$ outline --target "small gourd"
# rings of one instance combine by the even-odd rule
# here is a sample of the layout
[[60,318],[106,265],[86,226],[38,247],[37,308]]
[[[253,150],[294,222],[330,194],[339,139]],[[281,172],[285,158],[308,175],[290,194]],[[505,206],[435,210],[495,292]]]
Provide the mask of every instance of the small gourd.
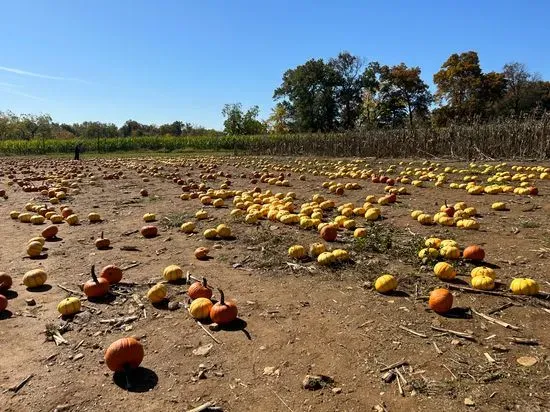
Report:
[[141,235],[145,238],[152,238],[156,237],[158,233],[158,229],[156,226],[152,225],[145,225],[147,226],[143,226],[140,230]]
[[22,280],[24,285],[28,288],[35,288],[40,286],[44,284],[47,279],[47,275],[45,271],[41,269],[35,269],[29,271],[25,273]]
[[534,295],[538,294],[539,290],[539,286],[537,282],[530,278],[514,278],[510,285],[510,289],[513,294],[520,295]]
[[88,280],[83,286],[83,290],[86,296],[94,298],[102,297],[106,295],[109,291],[109,283],[106,279],[102,277],[98,278],[95,273],[95,265],[92,265],[91,270],[91,275],[92,279]]
[[103,267],[100,273],[100,277],[106,279],[109,283],[110,284],[114,284],[118,283],[122,280],[123,274],[122,270],[117,266],[115,265],[108,265],[104,267]]
[[225,224],[221,224],[216,227],[216,229],[217,235],[223,239],[226,239],[231,237],[231,231],[230,227]]
[[152,222],[156,220],[156,215],[153,213],[146,213],[145,215],[144,213],[143,220],[146,222]]
[[212,289],[208,288],[206,277],[202,277],[202,282],[197,281],[190,285],[187,292],[191,299],[204,298],[210,299],[212,296]]
[[167,289],[165,285],[161,283],[157,283],[157,284],[153,286],[148,290],[147,295],[148,300],[153,303],[158,303],[162,301],[166,298],[167,294]]
[[301,245],[292,245],[288,250],[288,254],[290,258],[297,259],[301,259],[305,257],[306,253],[305,248]]
[[104,232],[101,232],[101,234],[100,238],[96,239],[94,243],[96,248],[99,250],[105,250],[109,248],[110,246],[110,241],[108,238],[104,238]]
[[438,262],[434,267],[434,272],[436,276],[440,279],[445,280],[450,280],[455,278],[456,276],[456,271],[453,267],[453,266],[446,262]]
[[494,289],[495,285],[494,279],[488,276],[480,275],[482,276],[476,276],[471,278],[471,282],[472,288],[480,290],[490,290]]
[[494,270],[488,267],[482,266],[478,266],[480,267],[473,268],[471,272],[471,277],[473,278],[479,276],[484,276],[489,277],[494,280],[496,279],[496,274]]
[[210,317],[212,321],[220,325],[228,324],[236,319],[238,315],[238,309],[235,302],[231,300],[226,301],[225,299],[224,292],[220,289],[218,289],[220,296],[220,301],[213,305],[210,310]]
[[170,281],[176,281],[182,278],[183,276],[183,271],[179,266],[175,265],[168,265],[163,271],[163,276],[165,280]]
[[193,318],[198,320],[207,319],[210,315],[210,310],[213,305],[210,299],[202,297],[193,300],[193,301],[189,307],[189,312]]
[[81,300],[77,297],[69,297],[64,299],[57,305],[57,309],[60,314],[64,316],[71,316],[79,312],[81,308]]
[[388,293],[396,289],[398,285],[397,281],[394,276],[388,274],[384,274],[376,279],[374,286],[376,290],[380,293],[385,294],[383,293]]

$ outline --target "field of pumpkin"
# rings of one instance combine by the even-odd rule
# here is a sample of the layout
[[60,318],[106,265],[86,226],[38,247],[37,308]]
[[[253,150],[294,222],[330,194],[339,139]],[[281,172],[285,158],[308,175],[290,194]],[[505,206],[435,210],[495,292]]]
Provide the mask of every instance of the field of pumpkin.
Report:
[[3,158],[0,163],[0,221],[4,237],[0,251],[0,343],[3,353],[0,371],[2,411],[86,411],[138,406],[141,410],[224,411],[355,411],[426,410],[446,404],[446,410],[550,410],[550,276],[547,271],[550,254],[550,166],[546,164],[491,162],[464,163],[416,160],[278,158],[187,155],[179,157],[90,158],[82,161],[44,158]]

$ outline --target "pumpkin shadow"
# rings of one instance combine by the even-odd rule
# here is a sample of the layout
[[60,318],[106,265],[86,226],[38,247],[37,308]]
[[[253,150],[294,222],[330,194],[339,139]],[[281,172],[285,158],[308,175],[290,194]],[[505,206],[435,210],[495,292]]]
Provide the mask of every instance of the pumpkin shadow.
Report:
[[10,300],[15,298],[19,295],[18,294],[16,291],[9,289],[11,290],[0,291],[0,294],[4,295],[8,300]]
[[492,263],[484,261],[480,262],[478,262],[480,263],[475,265],[478,266],[484,266],[493,269],[500,269],[501,267],[499,265]]
[[9,310],[5,309],[6,310],[0,311],[0,320],[4,320],[12,317],[13,313]]
[[41,254],[37,256],[31,257],[29,255],[28,259],[33,260],[43,260],[47,259],[48,255],[46,252],[45,254]]
[[172,280],[168,281],[168,284],[175,285],[185,285],[187,284],[187,280],[185,276],[184,277],[174,280]]
[[462,286],[469,286],[468,282],[465,281],[465,280],[455,277],[455,278],[448,280],[446,280],[447,283]]
[[240,318],[238,318],[229,323],[224,325],[220,325],[220,330],[232,332],[241,331],[244,333],[248,340],[252,340],[252,338],[250,334],[246,329],[247,325],[246,321]]
[[47,239],[46,240],[47,243],[52,243],[59,242],[63,240],[64,239],[56,236],[55,237]]
[[48,291],[52,289],[52,286],[48,284],[44,284],[39,286],[33,287],[29,287],[28,286],[27,291],[32,292],[44,292]]
[[404,291],[399,290],[395,290],[385,294],[386,296],[401,297],[409,297],[412,296],[408,293]]
[[170,301],[166,298],[162,300],[163,301],[152,303],[152,305],[153,307],[160,310],[169,310],[168,306],[169,302]]
[[110,293],[110,292],[105,295],[100,297],[88,297],[88,301],[93,303],[104,304],[109,304],[116,300],[116,295]]
[[468,307],[453,307],[447,312],[443,314],[440,315],[447,318],[464,319],[471,319],[472,317],[471,309]]
[[199,259],[198,257],[197,260],[202,261],[209,261],[214,259],[214,257],[208,255],[204,257]]
[[112,250],[113,248],[112,246],[108,246],[106,247],[98,248],[96,247],[97,250],[101,251]]
[[129,392],[141,393],[150,391],[158,384],[158,376],[153,370],[143,367],[139,367],[129,373],[128,379],[130,387],[127,386],[127,377],[125,372],[115,372],[113,376],[113,382],[122,389]]

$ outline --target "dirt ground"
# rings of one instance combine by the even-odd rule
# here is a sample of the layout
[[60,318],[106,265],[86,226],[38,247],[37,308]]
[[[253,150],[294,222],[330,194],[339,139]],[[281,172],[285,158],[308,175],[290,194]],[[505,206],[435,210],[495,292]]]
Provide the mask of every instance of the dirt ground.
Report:
[[[506,292],[512,277],[527,276],[538,280],[542,291],[550,291],[548,268],[550,253],[550,181],[531,180],[539,189],[538,197],[509,194],[473,196],[462,190],[436,187],[429,181],[424,189],[406,185],[409,195],[399,195],[397,203],[381,207],[383,220],[371,224],[357,217],[358,226],[368,227],[367,241],[354,240],[352,231],[342,230],[336,243],[328,246],[347,249],[353,262],[335,267],[321,267],[315,262],[294,262],[287,255],[288,246],[322,241],[317,232],[267,220],[251,225],[230,217],[231,198],[223,209],[206,206],[211,219],[196,221],[193,214],[202,207],[198,199],[181,200],[182,187],[173,180],[174,175],[217,189],[227,179],[232,190],[270,189],[273,193],[295,191],[297,209],[317,192],[339,204],[351,202],[360,207],[367,195],[384,195],[384,185],[361,179],[322,176],[346,164],[349,160],[189,156],[185,157],[86,159],[79,163],[60,159],[0,159],[0,189],[5,189],[9,199],[0,199],[0,223],[4,237],[0,251],[0,269],[14,278],[7,311],[0,314],[0,409],[7,411],[109,411],[125,408],[146,411],[170,410],[185,411],[210,401],[225,411],[417,411],[429,410],[550,411],[550,301],[544,296],[518,298],[453,290],[456,309],[453,316],[440,316],[429,310],[425,297],[442,283],[416,255],[422,238],[432,236],[457,240],[461,246],[481,244],[500,281],[496,290]],[[220,288],[238,303],[240,324],[212,333],[222,344],[215,343],[183,308],[153,307],[144,296],[150,285],[162,279],[162,269],[172,263]],[[7,183],[10,174],[16,179],[34,176],[38,186],[48,177],[65,177],[82,191],[63,200],[80,216],[81,225],[59,224],[59,241],[46,243],[47,257],[33,260],[26,256],[26,242],[46,227],[22,223],[9,217],[10,210],[23,211],[27,202],[44,203],[48,198]],[[69,295],[60,285],[76,292],[88,278],[92,263],[98,268],[112,263],[124,268],[124,284],[113,288],[116,293],[103,302],[84,302],[83,311],[68,322],[58,318],[57,303]],[[145,347],[145,357],[131,390],[102,363],[107,345],[124,336],[138,336]],[[451,204],[462,200],[478,209],[481,228],[477,231],[421,225],[409,216],[415,208],[434,214],[445,200]],[[383,296],[372,289],[372,280],[384,273],[392,273],[399,281],[398,293]],[[21,281],[24,272],[43,267],[48,274],[47,286],[36,290],[26,290]],[[156,212],[159,236],[148,240],[138,234],[145,212]],[[205,240],[203,230],[226,222],[232,229],[234,240]],[[358,169],[385,169],[391,164],[397,165],[394,178],[409,162],[366,160],[353,160]],[[251,181],[255,172],[285,173],[290,187]],[[302,389],[302,381],[307,374],[330,376],[334,382],[318,390]],[[323,181],[358,182],[362,188],[337,195],[322,187]],[[68,328],[62,335],[69,343],[56,346],[44,333],[47,323]],[[168,285],[170,301],[185,302],[186,284]],[[386,384],[383,369],[402,360],[401,377]],[[471,264],[460,262],[457,286],[468,286]],[[94,241],[103,230],[113,249],[96,251]],[[199,246],[209,246],[212,259],[199,262],[192,253]],[[188,236],[178,230],[181,222],[197,221],[197,233]],[[517,327],[511,330],[472,313],[470,308]],[[101,321],[135,314],[139,319],[120,325]],[[539,345],[513,344],[510,337],[535,338]],[[464,332],[474,336],[470,340],[436,330],[432,327]],[[510,211],[496,212],[489,207],[496,201],[507,201]],[[85,216],[94,211],[100,213],[104,222],[90,225]],[[516,359],[528,356],[537,363],[522,367]],[[212,345],[206,356],[194,354],[195,349]],[[9,390],[31,374],[32,378],[17,391]],[[121,171],[120,179],[103,180],[104,176]],[[202,179],[221,170],[226,176]],[[449,183],[464,176],[449,173]],[[146,188],[150,196],[140,197],[140,189]],[[36,301],[35,307],[25,303],[30,297]],[[416,160],[411,167],[428,167]],[[126,246],[135,246],[137,251],[122,250]],[[508,302],[514,305],[492,312]],[[144,304],[144,312],[133,295]],[[399,393],[398,380],[405,395]]]

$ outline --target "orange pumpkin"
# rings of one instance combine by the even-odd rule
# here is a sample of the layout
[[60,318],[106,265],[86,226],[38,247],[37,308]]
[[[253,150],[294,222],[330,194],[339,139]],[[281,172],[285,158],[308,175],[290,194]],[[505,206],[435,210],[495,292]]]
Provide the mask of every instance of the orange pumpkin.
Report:
[[207,258],[209,251],[210,250],[206,247],[198,247],[194,252],[195,257],[200,260],[203,260]]
[[7,290],[11,288],[12,284],[12,279],[8,274],[1,272],[0,273],[0,291]]
[[220,289],[218,289],[220,296],[220,301],[213,305],[210,311],[210,317],[212,321],[221,325],[230,323],[237,318],[238,313],[238,309],[234,301],[225,301],[225,297],[223,291]]
[[197,281],[190,285],[187,293],[192,299],[196,299],[201,297],[209,299],[212,297],[212,290],[208,287],[206,278],[203,277],[202,282]]
[[95,273],[95,267],[96,266],[92,265],[91,272],[92,279],[87,281],[83,286],[83,290],[87,297],[101,297],[105,295],[109,292],[109,284],[108,280],[102,277],[98,278]]
[[0,294],[0,312],[1,312],[7,308],[8,302],[7,298],[3,295]]
[[54,225],[51,225],[47,227],[41,232],[42,237],[43,237],[46,239],[51,239],[55,238],[58,232],[58,227]]
[[66,219],[66,218],[74,213],[72,209],[68,207],[66,207],[61,211],[61,215]]
[[327,225],[322,228],[320,232],[321,237],[326,241],[327,241],[331,242],[336,240],[337,236],[337,228],[331,225]]
[[429,300],[429,307],[435,312],[439,314],[443,314],[447,312],[452,308],[453,302],[453,296],[449,290],[443,288],[439,288],[434,290],[430,293]]
[[100,277],[106,279],[109,283],[110,284],[115,284],[121,281],[122,279],[123,274],[121,269],[115,265],[109,265],[102,268],[102,269],[100,273]]
[[141,235],[146,238],[152,238],[157,236],[158,232],[158,230],[156,226],[150,225],[145,225],[147,226],[143,226],[140,231]]
[[485,254],[484,250],[479,246],[475,245],[471,245],[471,246],[466,247],[463,252],[463,257],[466,259],[474,261],[483,261]]
[[108,368],[114,372],[118,372],[133,368],[137,368],[141,363],[144,357],[144,350],[142,345],[139,341],[132,337],[127,338],[121,338],[111,344],[107,349],[104,356],[105,362]]

